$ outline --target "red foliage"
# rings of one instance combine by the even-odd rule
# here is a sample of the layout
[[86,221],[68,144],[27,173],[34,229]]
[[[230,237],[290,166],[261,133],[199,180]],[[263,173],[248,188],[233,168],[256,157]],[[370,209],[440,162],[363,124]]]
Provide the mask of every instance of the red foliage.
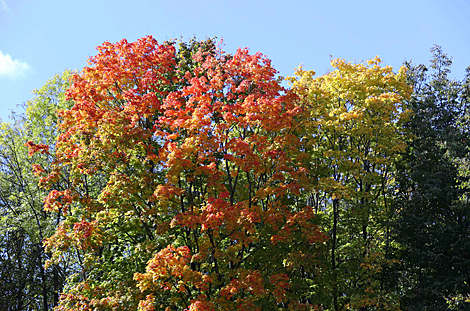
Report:
[[[159,44],[150,36],[131,43],[124,40],[115,44],[106,43],[98,48],[99,54],[90,58],[88,67],[74,77],[66,98],[76,103],[71,109],[60,112],[62,134],[57,140],[55,167],[42,182],[50,186],[56,179],[60,169],[68,169],[74,181],[65,191],[52,191],[46,199],[47,210],[70,209],[77,221],[67,226],[46,242],[49,248],[58,252],[75,246],[102,263],[101,269],[116,269],[95,251],[117,243],[127,243],[133,246],[121,260],[132,262],[148,261],[145,272],[137,269],[124,294],[143,310],[153,310],[161,297],[167,297],[163,305],[196,310],[226,309],[257,310],[262,299],[277,303],[300,299],[288,275],[292,273],[284,264],[296,247],[307,247],[324,241],[325,237],[316,226],[312,208],[293,203],[307,186],[307,168],[303,166],[296,118],[300,111],[294,96],[281,86],[269,59],[259,53],[250,54],[248,49],[238,49],[234,55],[228,55],[208,42],[190,47],[182,45],[178,51],[173,43]],[[94,191],[84,191],[93,178],[106,185]],[[165,247],[155,242],[157,233],[162,240],[175,242]],[[110,288],[108,293],[102,293],[103,299],[115,295],[117,290]],[[293,244],[292,249],[277,247],[280,242]],[[48,149],[31,143],[30,149],[35,151]],[[151,256],[140,251],[144,243]],[[61,305],[67,305],[71,300],[65,297]]]

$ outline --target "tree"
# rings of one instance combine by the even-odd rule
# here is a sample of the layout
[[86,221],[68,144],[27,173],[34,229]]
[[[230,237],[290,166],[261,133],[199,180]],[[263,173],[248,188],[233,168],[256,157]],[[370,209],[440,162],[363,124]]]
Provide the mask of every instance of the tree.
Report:
[[[44,264],[47,259],[42,242],[47,237],[51,235],[60,218],[49,212],[43,212],[43,200],[47,193],[38,187],[38,179],[31,167],[38,169],[40,165],[48,167],[50,158],[43,153],[30,158],[25,143],[31,139],[44,144],[53,144],[57,135],[55,110],[68,108],[70,104],[65,98],[65,89],[69,86],[68,79],[71,73],[66,70],[63,74],[54,76],[40,89],[34,91],[34,98],[24,105],[25,114],[12,114],[12,123],[2,123],[0,130],[0,273],[0,303],[4,310],[48,310],[57,304],[69,269],[69,263],[63,263],[45,270]],[[56,188],[61,186],[57,183]]]
[[294,90],[299,96],[304,112],[301,119],[303,129],[302,146],[309,155],[307,167],[314,176],[305,200],[322,216],[321,228],[329,237],[321,275],[314,290],[311,290],[312,300],[319,301],[326,310],[396,310],[398,299],[394,293],[384,290],[380,276],[383,269],[392,263],[385,255],[389,231],[385,221],[390,213],[390,201],[396,161],[406,146],[406,135],[401,126],[409,114],[403,104],[412,91],[407,84],[404,67],[395,74],[389,66],[382,67],[380,58],[376,58],[365,63],[348,63],[343,60],[333,60],[332,65],[336,70],[314,79],[314,72],[298,69],[295,77],[290,79]]
[[[469,75],[464,83],[453,81],[449,78],[452,61],[438,45],[430,49],[433,55],[430,66],[408,64],[408,81],[415,88],[408,106],[414,113],[406,127],[414,136],[400,165],[399,188],[396,206],[398,217],[395,226],[396,239],[401,244],[398,256],[401,262],[400,290],[403,297],[401,303],[403,310],[445,310],[448,306],[446,300],[452,301],[454,297],[470,295],[470,247],[468,232],[469,225],[468,180],[467,168],[469,139],[468,124],[468,112],[469,94],[464,85],[468,85]],[[468,310],[468,303],[455,307],[461,310]]]
[[[278,309],[307,310],[316,304],[307,294],[309,274],[296,269],[302,260],[315,257],[311,250],[323,244],[326,237],[318,228],[313,209],[295,198],[310,184],[298,133],[300,107],[295,104],[293,95],[283,90],[269,59],[259,53],[251,55],[247,49],[240,49],[233,55],[226,54],[210,39],[200,42],[193,40],[176,46],[175,42],[158,43],[150,36],[134,42],[104,43],[80,74],[75,74],[68,96],[75,106],[60,112],[60,135],[55,144],[55,162],[41,180],[42,186],[51,187],[67,172],[71,182],[62,190],[51,190],[46,199],[45,210],[59,212],[64,219],[45,244],[52,253],[52,262],[58,263],[64,254],[76,253],[80,260],[82,272],[63,293],[58,310],[94,309],[133,310],[182,310],[274,310]],[[47,146],[30,142],[31,152],[47,151]],[[97,186],[89,190],[90,182]]]

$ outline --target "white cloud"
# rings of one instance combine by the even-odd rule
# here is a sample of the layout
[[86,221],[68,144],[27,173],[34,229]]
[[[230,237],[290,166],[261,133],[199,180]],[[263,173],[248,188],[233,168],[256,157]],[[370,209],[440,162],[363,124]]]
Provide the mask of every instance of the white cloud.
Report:
[[9,12],[9,8],[5,0],[0,0],[0,11],[3,11],[7,13]]
[[3,54],[0,50],[0,78],[3,77],[15,77],[20,76],[26,73],[30,68],[30,66],[25,62],[20,62],[22,61],[12,59],[10,55],[6,54]]

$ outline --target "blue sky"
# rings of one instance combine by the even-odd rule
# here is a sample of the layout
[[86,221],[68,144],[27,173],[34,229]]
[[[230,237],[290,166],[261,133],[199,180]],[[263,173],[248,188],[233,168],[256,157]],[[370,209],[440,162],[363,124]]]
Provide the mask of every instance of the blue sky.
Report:
[[292,0],[288,1],[224,0],[205,1],[95,0],[68,1],[64,0],[0,0],[0,118],[6,122],[11,110],[22,112],[16,105],[32,98],[31,90],[42,86],[49,78],[65,69],[79,69],[86,65],[88,57],[96,54],[95,47],[106,41],[115,42],[124,38],[133,41],[146,35],[152,35],[159,41],[182,37],[188,39],[194,36],[200,39],[215,36],[223,38],[226,52],[233,52],[239,47],[249,47],[253,53],[259,51],[271,58],[274,66],[284,76],[292,75],[295,68],[302,63],[306,69],[313,69],[319,74],[325,73],[329,68],[330,57],[358,61],[372,58],[379,55],[385,63],[397,69],[406,59],[418,63],[427,63],[430,57],[429,49],[435,44],[441,45],[446,53],[453,56],[454,65],[452,75],[459,80],[463,78],[466,67],[470,65],[470,0],[353,1],[349,0],[339,1]]

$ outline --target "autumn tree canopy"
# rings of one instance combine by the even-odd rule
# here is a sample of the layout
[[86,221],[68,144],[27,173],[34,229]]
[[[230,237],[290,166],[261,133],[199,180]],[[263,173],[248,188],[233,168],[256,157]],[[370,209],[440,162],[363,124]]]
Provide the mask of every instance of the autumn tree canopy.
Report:
[[[56,161],[40,180],[46,188],[60,180],[62,169],[67,168],[72,180],[65,190],[53,190],[46,199],[45,209],[58,211],[66,218],[44,245],[54,254],[51,263],[59,262],[64,252],[76,251],[79,255],[82,272],[63,295],[58,310],[105,308],[152,310],[156,308],[200,310],[256,309],[261,310],[284,307],[299,309],[312,307],[315,303],[303,294],[304,286],[293,268],[301,258],[302,250],[325,241],[327,237],[317,228],[313,208],[295,200],[308,183],[300,144],[298,115],[301,111],[293,96],[281,86],[269,59],[259,53],[253,55],[246,49],[240,49],[233,55],[226,54],[210,40],[177,45],[173,41],[159,44],[150,36],[134,42],[105,43],[83,71],[75,76],[66,96],[76,103],[71,109],[60,112],[60,134],[55,145]],[[49,152],[46,146],[29,143],[32,151]]]
[[[442,208],[431,201],[416,199],[441,192],[428,189],[435,180],[418,181],[415,174],[429,171],[422,167],[421,156],[431,161],[429,146],[441,148],[439,155],[453,171],[446,175],[460,178],[460,191],[449,181],[449,201],[459,211],[466,211],[467,149],[458,147],[468,124],[465,113],[444,129],[457,135],[444,139],[434,130],[432,144],[421,144],[425,132],[413,127],[421,124],[414,114],[429,112],[421,106],[417,89],[410,86],[410,72],[403,67],[396,73],[377,58],[364,62],[350,63],[340,59],[331,60],[332,72],[316,77],[313,71],[298,68],[287,89],[267,57],[244,48],[229,55],[214,39],[159,42],[149,36],[133,42],[104,43],[82,71],[73,75],[66,93],[67,105],[58,107],[56,126],[45,126],[57,138],[53,142],[35,137],[26,143],[33,160],[33,172],[48,195],[44,199],[44,216],[56,215],[53,234],[47,234],[42,248],[38,247],[46,271],[63,271],[54,267],[68,268],[60,277],[60,286],[64,285],[59,303],[52,295],[55,310],[311,310],[412,310],[409,302],[422,301],[416,295],[416,288],[427,293],[435,288],[419,279],[429,266],[416,266],[410,259],[428,246],[420,244],[409,235],[410,228],[419,230],[413,210],[423,208],[423,217]],[[449,294],[454,306],[466,299],[454,286]],[[460,88],[462,101],[468,97],[467,83]],[[465,255],[459,257],[459,267],[466,267]],[[466,279],[455,276],[456,284],[467,284]],[[448,108],[434,106],[437,115]],[[463,225],[452,231],[461,235]],[[459,243],[455,253],[466,247]],[[1,191],[10,192],[6,183]]]
[[411,88],[407,85],[404,66],[395,74],[390,66],[381,67],[381,59],[376,58],[363,63],[348,63],[343,60],[332,60],[334,71],[319,77],[314,77],[314,72],[298,69],[295,76],[289,79],[302,107],[302,145],[308,156],[308,170],[312,177],[309,182],[308,201],[321,217],[321,230],[328,235],[327,250],[321,257],[325,260],[321,278],[313,279],[318,285],[312,296],[330,310],[339,310],[373,308],[372,310],[398,310],[398,300],[394,293],[383,289],[379,278],[382,269],[394,262],[386,258],[387,230],[386,220],[390,217],[390,202],[396,162],[405,150],[407,137],[401,125],[408,120],[409,111],[404,104],[411,94]]

